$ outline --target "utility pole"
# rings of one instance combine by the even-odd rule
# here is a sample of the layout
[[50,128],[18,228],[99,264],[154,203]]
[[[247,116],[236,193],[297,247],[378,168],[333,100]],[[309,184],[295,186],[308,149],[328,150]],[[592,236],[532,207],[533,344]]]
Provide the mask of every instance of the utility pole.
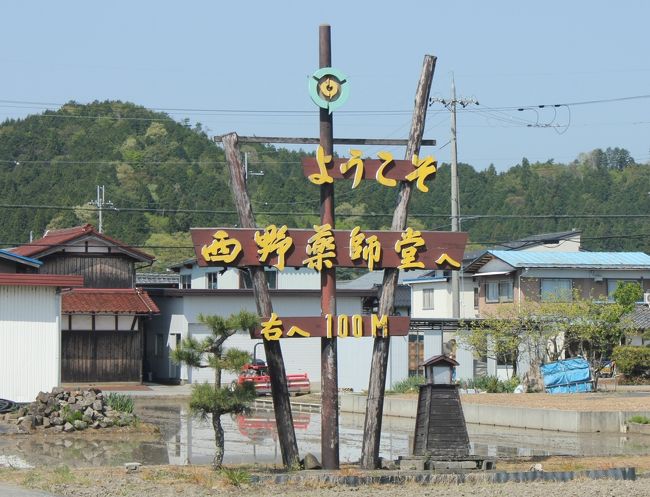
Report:
[[98,232],[101,233],[103,232],[103,208],[115,209],[114,204],[110,200],[106,202],[105,199],[105,185],[99,186],[98,184],[97,189],[96,200],[88,202],[88,204],[97,207],[98,211]]
[[[457,104],[459,104],[464,108],[468,105],[472,104],[479,105],[478,101],[472,98],[465,98],[457,99],[456,94],[455,81],[452,74],[451,100],[436,98],[430,98],[429,105],[437,102],[441,103],[450,110],[451,116],[451,137],[450,141],[451,147],[451,228],[452,232],[459,232],[461,228],[460,215],[459,186],[457,156],[457,135],[456,116]],[[452,318],[460,319],[460,271],[452,271]]]
[[244,152],[244,160],[245,178],[247,181],[249,176],[264,176],[264,173],[265,174],[263,170],[257,171],[249,171],[248,158],[248,152]]

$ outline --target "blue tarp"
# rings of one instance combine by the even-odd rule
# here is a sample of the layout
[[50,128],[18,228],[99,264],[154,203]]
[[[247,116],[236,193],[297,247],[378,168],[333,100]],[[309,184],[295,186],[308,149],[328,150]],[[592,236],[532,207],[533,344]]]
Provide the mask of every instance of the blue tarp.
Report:
[[582,358],[573,358],[543,365],[541,368],[546,392],[553,393],[591,392],[593,387],[590,368],[588,362]]

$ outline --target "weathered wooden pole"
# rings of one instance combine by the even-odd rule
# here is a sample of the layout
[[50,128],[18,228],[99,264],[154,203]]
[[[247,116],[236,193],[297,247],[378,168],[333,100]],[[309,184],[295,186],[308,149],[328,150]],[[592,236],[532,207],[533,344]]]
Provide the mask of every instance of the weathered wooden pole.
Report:
[[[295,467],[299,462],[299,455],[293,422],[285,369],[279,341],[263,340],[271,384],[271,390],[282,457],[285,467]],[[232,133],[223,136],[222,141],[230,171],[231,185],[235,204],[242,228],[256,229],[250,200],[246,187],[244,171],[240,158],[237,133]],[[251,273],[252,286],[258,314],[263,317],[270,317],[273,311],[268,285],[263,266],[251,266],[247,268]]]
[[[339,469],[339,435],[337,349],[337,338],[321,338],[321,449],[322,465],[324,469]],[[336,314],[336,267],[328,268],[323,267],[321,274],[321,312],[323,316]],[[320,207],[321,225],[330,224],[333,230],[335,226],[334,191],[333,183],[325,183],[320,186]],[[320,144],[326,156],[333,154],[333,118],[329,109],[320,108]],[[331,29],[329,25],[320,25],[319,30],[319,68],[331,67]]]
[[[374,341],[369,383],[362,449],[361,466],[367,469],[374,469],[378,466],[382,422],[383,406],[389,352],[390,338],[377,336]],[[426,113],[433,74],[435,67],[436,57],[429,55],[425,55],[421,74],[416,92],[414,113],[412,119],[412,124],[404,159],[410,160],[414,154],[418,154],[424,130]],[[379,316],[392,314],[394,306],[394,297],[397,288],[399,269],[390,268],[384,270],[384,274],[378,312]],[[406,227],[408,207],[412,190],[412,182],[400,181],[397,202],[392,221],[391,231],[403,231]]]

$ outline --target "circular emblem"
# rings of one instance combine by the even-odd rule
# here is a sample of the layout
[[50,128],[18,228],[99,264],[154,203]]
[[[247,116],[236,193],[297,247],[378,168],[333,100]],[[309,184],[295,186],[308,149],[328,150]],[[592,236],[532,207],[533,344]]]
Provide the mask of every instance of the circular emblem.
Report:
[[331,112],[344,104],[348,97],[349,93],[349,85],[345,76],[339,71],[330,67],[318,69],[309,79],[308,86],[311,99],[318,106]]

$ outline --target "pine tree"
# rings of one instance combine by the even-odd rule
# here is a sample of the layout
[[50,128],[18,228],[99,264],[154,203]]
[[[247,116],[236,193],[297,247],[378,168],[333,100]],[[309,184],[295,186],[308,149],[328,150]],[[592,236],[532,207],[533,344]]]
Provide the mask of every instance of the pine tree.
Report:
[[249,330],[259,324],[259,316],[243,310],[226,318],[214,315],[206,316],[200,313],[198,320],[210,329],[211,335],[200,341],[190,337],[183,340],[180,347],[172,352],[172,358],[175,362],[185,364],[190,367],[204,368],[209,367],[214,370],[214,385],[206,383],[193,385],[189,408],[193,414],[203,419],[212,418],[216,447],[213,465],[215,469],[221,468],[223,462],[225,442],[221,416],[230,413],[241,413],[247,411],[255,396],[254,386],[248,382],[228,388],[222,386],[222,371],[237,372],[251,359],[247,352],[234,348],[224,349],[224,343],[239,330]]

